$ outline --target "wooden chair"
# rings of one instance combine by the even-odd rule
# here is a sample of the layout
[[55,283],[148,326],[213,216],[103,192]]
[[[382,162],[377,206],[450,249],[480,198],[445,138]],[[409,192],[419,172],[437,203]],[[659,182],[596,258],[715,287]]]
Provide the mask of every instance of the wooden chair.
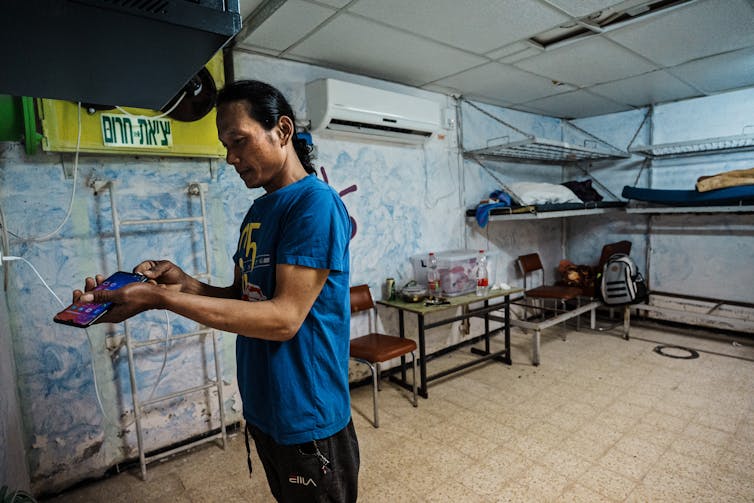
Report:
[[355,360],[368,365],[372,373],[374,420],[373,424],[375,428],[379,427],[377,394],[380,389],[380,364],[390,360],[410,353],[412,358],[413,374],[413,406],[418,407],[417,396],[416,363],[415,352],[417,346],[414,340],[374,332],[372,328],[372,320],[376,318],[376,309],[368,285],[352,286],[350,290],[351,314],[367,311],[370,317],[370,333],[351,339],[350,344],[350,356]]
[[[580,297],[583,293],[581,288],[554,284],[550,285],[546,285],[544,269],[538,253],[533,253],[524,255],[518,257],[518,262],[523,274],[524,299],[537,299],[542,305],[540,308],[544,318],[544,302],[548,300],[553,300],[560,304],[562,309],[565,309],[565,303],[572,300],[579,302]],[[538,270],[540,274],[539,286],[529,288],[527,285]],[[526,302],[524,308],[524,317],[527,318],[526,309],[528,302]]]

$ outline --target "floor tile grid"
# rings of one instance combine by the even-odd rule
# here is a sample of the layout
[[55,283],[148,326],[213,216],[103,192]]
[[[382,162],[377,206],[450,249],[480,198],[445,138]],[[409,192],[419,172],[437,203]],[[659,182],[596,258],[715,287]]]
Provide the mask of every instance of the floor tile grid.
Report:
[[[507,367],[494,362],[430,384],[430,400],[420,400],[418,409],[411,406],[407,391],[386,383],[380,395],[381,428],[371,427],[371,387],[353,389],[353,411],[362,451],[361,501],[676,501],[693,498],[699,501],[754,501],[752,445],[754,441],[754,404],[749,391],[754,381],[754,366],[749,362],[704,354],[697,360],[673,360],[650,352],[654,344],[637,340],[625,341],[609,333],[569,332],[565,343],[556,331],[543,337],[542,366],[530,366],[530,335],[515,333],[513,341],[514,366]],[[144,484],[130,472],[80,489],[56,501],[260,501],[272,501],[258,459],[253,479],[246,474],[243,438],[235,436],[226,451],[211,447],[149,467],[150,481]],[[459,352],[431,362],[433,372],[466,358]],[[664,337],[664,332],[641,331],[647,339]]]

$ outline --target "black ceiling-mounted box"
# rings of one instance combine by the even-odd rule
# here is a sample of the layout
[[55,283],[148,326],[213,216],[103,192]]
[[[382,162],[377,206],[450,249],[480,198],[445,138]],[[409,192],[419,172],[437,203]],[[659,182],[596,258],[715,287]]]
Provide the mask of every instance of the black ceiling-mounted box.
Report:
[[241,28],[238,0],[3,0],[0,4],[0,60],[5,65],[0,74],[0,93],[12,95],[59,99],[94,104],[129,106],[159,110],[173,98],[180,90]]

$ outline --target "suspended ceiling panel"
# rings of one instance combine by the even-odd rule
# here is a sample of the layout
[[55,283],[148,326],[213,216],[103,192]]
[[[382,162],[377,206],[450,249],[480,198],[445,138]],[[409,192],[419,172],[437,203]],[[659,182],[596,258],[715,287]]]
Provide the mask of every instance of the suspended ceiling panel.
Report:
[[[483,54],[559,24],[569,21],[569,17],[542,3],[529,0],[504,0],[490,1],[468,0],[381,0],[377,1],[358,2],[349,10],[380,22],[412,32],[422,36],[478,54]],[[509,18],[514,11],[517,20],[517,24],[501,26],[500,20]]]
[[513,67],[496,63],[490,63],[435,82],[435,83],[456,90],[459,94],[462,89],[464,94],[469,97],[494,99],[502,86],[506,91],[505,96],[509,103],[521,103],[551,95],[555,91],[566,92],[576,89],[572,86],[555,84],[549,79],[533,75]]
[[687,7],[674,10],[646,21],[617,30],[606,36],[662,66],[673,66],[696,59],[754,45],[754,4],[749,0],[709,0],[702,2],[697,2]]
[[754,48],[746,49],[694,61],[672,68],[672,72],[681,78],[707,93],[713,93],[728,90],[732,88],[743,87],[751,85],[752,75],[754,75]]
[[622,4],[630,3],[623,0],[553,0],[549,2],[561,8],[573,17],[584,17],[599,11]]
[[638,107],[648,103],[658,103],[680,98],[689,97],[697,95],[698,91],[665,71],[660,70],[605,84],[594,86],[589,90],[615,101],[624,102]]
[[350,0],[319,0],[319,3],[325,4],[334,7],[339,8],[344,7],[352,1]]
[[542,53],[543,49],[528,41],[523,41],[510,44],[504,47],[488,53],[485,56],[491,59],[507,63],[518,61],[522,59]]
[[[414,85],[420,85],[483,63],[484,58],[395,29],[382,26],[352,15],[341,15],[328,24],[326,30],[320,30],[309,37],[304,44],[298,46],[290,52],[292,56],[325,63],[342,68],[353,68],[359,73]],[[427,61],[433,62],[428,66]]]
[[618,103],[591,93],[581,90],[571,92],[528,102],[524,106],[529,107],[532,111],[536,111],[559,117],[576,117],[581,116],[585,117],[628,110],[632,107]]
[[337,10],[297,0],[289,0],[278,9],[260,26],[256,29],[245,39],[245,43],[267,49],[283,51],[296,43],[300,38],[300,34],[310,32],[336,12]]
[[[672,101],[754,86],[754,27],[754,0],[303,0],[240,0],[245,27],[235,41],[236,48],[309,63],[440,92],[459,94],[485,102],[563,118],[585,117],[646,106],[658,100]],[[618,18],[615,22],[596,29],[594,23]],[[583,28],[591,22],[592,30]]]
[[542,54],[516,63],[518,67],[531,72],[555,80],[575,84],[581,87],[622,79],[654,70],[656,67],[643,59],[613,43],[602,38],[590,38]]

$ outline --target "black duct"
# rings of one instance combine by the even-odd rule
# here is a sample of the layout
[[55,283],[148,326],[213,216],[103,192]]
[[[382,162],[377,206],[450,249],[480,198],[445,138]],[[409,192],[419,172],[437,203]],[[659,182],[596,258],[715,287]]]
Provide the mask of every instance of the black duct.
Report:
[[96,104],[127,106],[161,110],[241,28],[238,0],[1,0],[0,5],[0,61],[4,66],[0,73],[0,94],[59,99]]

